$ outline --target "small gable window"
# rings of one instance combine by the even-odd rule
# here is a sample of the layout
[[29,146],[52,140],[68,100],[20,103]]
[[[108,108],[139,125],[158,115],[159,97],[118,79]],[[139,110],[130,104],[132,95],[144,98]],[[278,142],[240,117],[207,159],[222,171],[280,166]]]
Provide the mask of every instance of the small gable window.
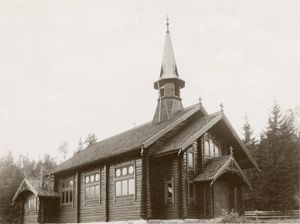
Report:
[[85,200],[100,200],[100,173],[98,172],[93,172],[95,173],[87,174],[85,177]]
[[208,133],[207,132],[204,136],[204,153],[206,157],[220,157],[221,155],[221,150],[219,142],[210,134]]
[[73,177],[61,181],[60,186],[60,190],[61,204],[71,204],[73,201],[73,188],[74,182]]
[[118,197],[126,196],[135,194],[135,170],[134,165],[135,164],[131,163],[130,164],[118,166],[115,169],[115,196]]

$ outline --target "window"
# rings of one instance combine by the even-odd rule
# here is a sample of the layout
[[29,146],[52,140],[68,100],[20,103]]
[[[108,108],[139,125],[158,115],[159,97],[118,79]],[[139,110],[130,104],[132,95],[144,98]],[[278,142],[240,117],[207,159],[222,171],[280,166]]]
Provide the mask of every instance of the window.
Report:
[[60,188],[61,203],[64,204],[69,204],[73,202],[73,185],[74,183],[73,178],[69,178],[65,180],[63,180],[61,181]]
[[29,198],[28,203],[28,210],[31,210],[36,209],[36,201],[37,203],[36,198]]
[[175,86],[175,96],[180,97],[180,93],[179,86],[177,83]]
[[134,169],[134,165],[132,164],[126,164],[128,165],[119,166],[115,168],[115,193],[116,197],[118,197],[130,195],[134,195],[135,193],[135,188]]
[[160,97],[164,97],[165,95],[165,88],[166,87],[162,86],[160,88]]
[[193,169],[194,169],[194,152],[192,151],[188,151],[188,156],[187,159],[188,157],[187,165],[188,163],[188,168]]
[[208,133],[207,132],[204,136],[204,150],[205,156],[210,157],[217,157],[221,156],[221,151],[219,145],[219,144],[213,136]]
[[165,181],[165,204],[174,204],[174,187],[173,178],[170,180]]
[[100,173],[98,172],[96,173],[89,174],[85,176],[85,200],[99,200],[100,198]]

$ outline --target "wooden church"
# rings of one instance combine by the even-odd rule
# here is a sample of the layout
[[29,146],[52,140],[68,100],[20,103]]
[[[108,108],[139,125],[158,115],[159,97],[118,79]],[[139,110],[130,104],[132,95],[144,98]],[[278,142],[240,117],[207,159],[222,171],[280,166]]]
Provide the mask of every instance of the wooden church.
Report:
[[208,114],[201,102],[183,109],[180,93],[181,89],[185,87],[185,81],[180,78],[174,55],[168,23],[167,27],[162,64],[159,78],[154,84],[154,89],[159,92],[156,109],[152,121],[96,143],[58,166],[52,173],[54,179],[52,185],[46,185],[45,181],[24,180],[13,198],[13,202],[21,204],[21,222],[93,222],[127,220],[170,219],[207,219],[221,216],[223,211],[233,210],[243,213],[243,189],[252,187],[243,170],[249,168],[258,168],[256,163],[224,114],[223,109],[219,112]]

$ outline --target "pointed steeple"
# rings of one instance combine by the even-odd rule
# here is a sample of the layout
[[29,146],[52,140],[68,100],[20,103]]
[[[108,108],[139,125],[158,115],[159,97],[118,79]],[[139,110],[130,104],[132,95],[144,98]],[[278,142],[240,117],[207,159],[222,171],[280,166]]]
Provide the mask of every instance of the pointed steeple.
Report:
[[160,122],[172,118],[174,114],[183,108],[181,101],[180,94],[180,89],[185,86],[185,82],[179,78],[178,71],[175,59],[169,28],[169,20],[167,17],[167,29],[166,33],[164,49],[163,58],[160,75],[159,79],[154,83],[154,88],[159,90],[159,96],[158,103],[155,114],[153,120],[154,123]]
[[169,29],[169,21],[167,17],[167,28],[164,47],[163,59],[161,68],[161,72],[160,77],[163,78],[161,77],[167,78],[178,77],[178,72],[176,64],[175,57],[172,44],[171,37]]

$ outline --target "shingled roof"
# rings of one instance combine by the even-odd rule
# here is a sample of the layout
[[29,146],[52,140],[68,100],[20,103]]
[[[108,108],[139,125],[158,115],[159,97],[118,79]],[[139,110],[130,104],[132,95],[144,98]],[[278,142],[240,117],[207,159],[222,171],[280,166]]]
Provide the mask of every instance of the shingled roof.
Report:
[[58,193],[53,190],[54,186],[54,179],[49,177],[50,178],[44,178],[43,182],[43,186],[42,188],[40,178],[24,178],[16,192],[12,200],[14,202],[19,195],[23,192],[27,190],[32,192],[35,196],[40,197],[59,197]]
[[147,147],[164,134],[164,130],[168,131],[169,126],[171,128],[179,122],[186,119],[191,116],[195,113],[200,110],[199,104],[195,104],[178,112],[174,115],[172,119],[162,122],[153,124],[152,122],[147,123],[124,132],[104,140],[100,141],[84,150],[68,160],[60,164],[52,173],[56,173],[71,169],[96,162],[100,160],[114,156],[134,150],[139,149],[144,145]]
[[213,183],[216,180],[226,172],[229,171],[238,174],[251,189],[251,185],[249,181],[243,171],[238,164],[234,158],[232,154],[231,155],[227,155],[220,157],[211,159],[208,163],[204,168],[204,171],[198,176],[194,179],[194,182],[209,182]]
[[228,155],[220,157],[211,159],[205,167],[203,173],[200,174],[194,181],[200,182],[211,181],[215,178],[214,177],[216,174],[224,164],[228,161],[229,157],[229,155]]
[[206,116],[200,117],[199,117],[184,129],[176,135],[168,142],[158,150],[151,152],[151,154],[156,155],[168,153],[168,152],[176,150],[181,149],[190,137],[200,130],[203,130],[203,133],[207,131],[211,125],[209,124],[215,124],[214,120],[218,119],[222,114],[221,112],[217,112]]

